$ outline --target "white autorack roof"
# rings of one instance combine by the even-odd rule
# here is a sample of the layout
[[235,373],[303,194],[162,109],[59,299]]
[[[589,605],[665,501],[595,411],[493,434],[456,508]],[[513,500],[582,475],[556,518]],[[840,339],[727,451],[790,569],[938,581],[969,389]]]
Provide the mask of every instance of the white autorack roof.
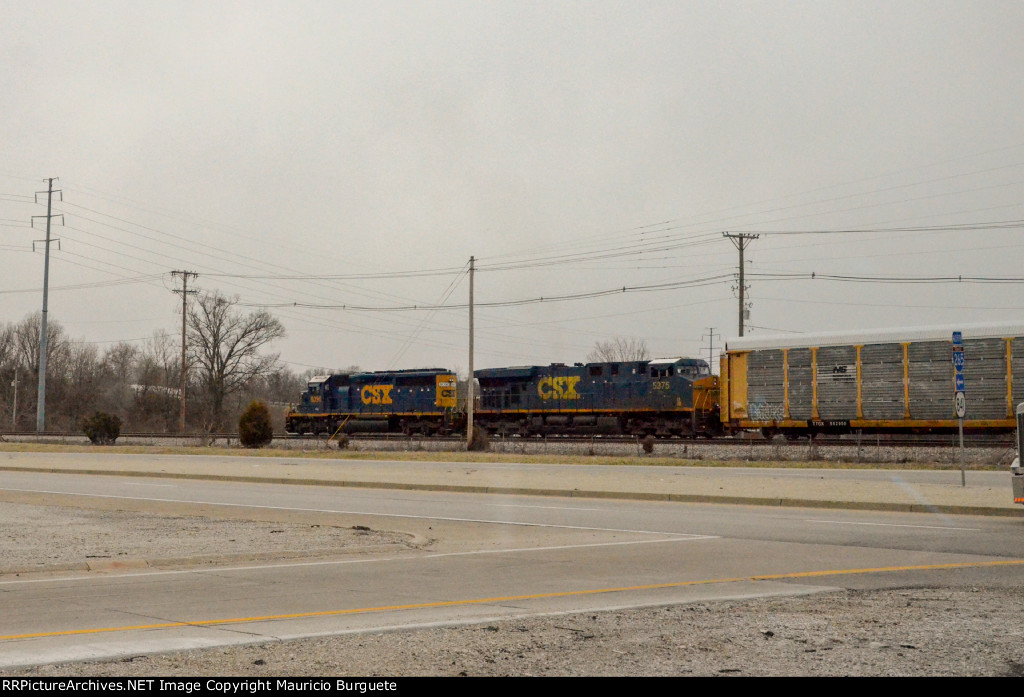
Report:
[[844,331],[823,333],[772,335],[734,338],[726,341],[725,352],[830,346],[857,345],[910,342],[951,340],[953,331],[962,331],[963,340],[990,338],[1024,337],[1024,322],[1005,323],[966,323],[958,325],[946,325],[915,327],[899,327],[860,331]]

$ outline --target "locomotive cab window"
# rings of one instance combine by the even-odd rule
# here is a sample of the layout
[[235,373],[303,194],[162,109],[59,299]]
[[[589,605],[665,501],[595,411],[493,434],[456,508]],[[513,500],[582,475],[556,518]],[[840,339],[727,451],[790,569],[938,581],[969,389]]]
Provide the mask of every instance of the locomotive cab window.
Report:
[[589,369],[589,375],[592,377],[598,377],[602,376],[603,372],[602,366],[591,366]]

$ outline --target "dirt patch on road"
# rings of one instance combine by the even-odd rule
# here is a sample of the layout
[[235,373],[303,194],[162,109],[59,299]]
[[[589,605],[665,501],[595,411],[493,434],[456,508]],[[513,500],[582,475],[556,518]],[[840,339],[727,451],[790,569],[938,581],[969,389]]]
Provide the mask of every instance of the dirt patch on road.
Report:
[[322,522],[286,522],[183,515],[159,515],[133,512],[0,502],[0,575],[60,570],[99,570],[147,566],[169,567],[232,562],[301,558],[324,558],[372,550],[411,548],[414,542],[413,536],[397,532],[374,530],[367,526],[340,526]]

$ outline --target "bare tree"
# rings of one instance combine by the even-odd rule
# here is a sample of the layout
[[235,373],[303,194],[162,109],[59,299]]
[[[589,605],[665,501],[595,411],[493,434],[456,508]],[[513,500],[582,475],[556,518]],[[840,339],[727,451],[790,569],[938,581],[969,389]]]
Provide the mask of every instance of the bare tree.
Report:
[[[41,318],[41,313],[37,312],[27,316],[20,322],[13,326],[13,335],[14,349],[17,363],[22,369],[33,372],[38,376]],[[62,325],[58,322],[52,319],[47,324],[47,363],[66,362],[70,349],[70,344]]]
[[14,383],[16,379],[25,379],[16,373],[14,334],[13,325],[3,323],[0,327],[0,429],[16,426],[13,423],[14,393],[17,388]]
[[173,388],[177,391],[180,381],[180,359],[179,348],[172,337],[164,330],[160,329],[144,342],[137,364],[137,383],[146,387],[158,386],[167,389]]
[[[18,370],[20,387],[18,411],[21,423],[27,425],[37,409],[37,387],[39,372],[39,359],[41,312],[35,312],[12,326],[13,356],[14,368]],[[47,421],[59,429],[65,425],[60,417],[62,394],[62,384],[69,364],[71,344],[59,322],[51,319],[47,324]]]
[[618,336],[606,341],[597,341],[592,351],[587,355],[586,360],[592,362],[637,361],[648,360],[650,356],[646,342],[643,338]]
[[176,425],[180,412],[180,352],[175,340],[165,330],[157,330],[150,338],[146,339],[137,356],[134,369],[133,406],[129,421],[134,428],[151,431],[169,431]]
[[286,335],[280,322],[265,310],[244,315],[236,309],[238,297],[228,298],[216,292],[200,294],[189,308],[186,337],[190,366],[196,373],[202,395],[205,399],[209,420],[207,425],[213,432],[223,427],[225,401],[228,396],[239,391],[255,378],[269,374],[277,364],[278,354],[261,354],[261,350],[271,342]]
[[14,328],[8,324],[0,325],[0,369],[5,367],[14,362],[15,358]]

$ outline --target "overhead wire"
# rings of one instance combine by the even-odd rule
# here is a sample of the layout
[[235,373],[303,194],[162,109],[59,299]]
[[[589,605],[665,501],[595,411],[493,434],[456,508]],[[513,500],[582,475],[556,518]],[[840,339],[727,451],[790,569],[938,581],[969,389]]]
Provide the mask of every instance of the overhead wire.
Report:
[[[506,261],[500,262],[501,256],[491,257],[493,264],[493,270],[516,270],[520,268],[543,268],[547,266],[593,263],[602,261],[607,258],[615,258],[615,251],[630,251],[650,255],[656,253],[664,254],[672,249],[654,251],[654,236],[669,237],[673,229],[682,229],[700,223],[691,223],[686,226],[667,227],[672,221],[663,221],[643,226],[638,226],[633,230],[642,230],[646,237],[646,241],[650,243],[646,247],[634,242],[633,249],[629,249],[629,245],[624,245],[620,239],[615,246],[609,242],[604,249],[589,248],[586,252],[577,247],[575,253],[557,254],[544,256],[536,255],[518,255],[519,262],[513,262],[506,255]],[[710,245],[717,240],[718,232],[704,232],[699,234],[708,235],[708,239],[704,244]],[[382,279],[401,277],[400,274],[410,272],[385,272],[392,275],[379,274],[374,277]],[[349,280],[370,280],[375,275],[362,275],[357,278],[352,278]],[[482,259],[480,271],[487,270],[486,261]],[[947,178],[952,179],[964,176],[970,176],[975,173],[968,173]],[[864,229],[865,233],[877,233],[878,229]],[[870,196],[873,192],[863,192],[855,195],[860,196]],[[294,289],[280,289],[284,292],[294,293]],[[296,278],[280,279],[283,280],[304,280],[300,277]],[[545,302],[544,297],[531,302]],[[433,273],[442,273],[444,269],[437,269]],[[266,288],[260,287],[260,292],[266,292]],[[679,249],[687,249],[689,246],[680,246]],[[776,231],[780,234],[791,231]],[[413,273],[419,273],[430,272],[428,270]],[[581,299],[588,294],[580,294]],[[1006,169],[1010,166],[1002,168],[991,168],[994,169]],[[610,237],[614,237],[615,233],[610,233]],[[665,239],[661,239],[658,243],[663,243]],[[204,275],[214,275],[211,273],[204,273]],[[802,205],[812,205],[814,202]],[[715,240],[709,239],[715,236]],[[310,280],[316,277],[310,276]],[[302,295],[314,295],[304,293]],[[550,297],[545,301],[551,301]],[[914,185],[921,185],[920,182]],[[536,264],[531,267],[531,263]],[[863,280],[859,282],[869,282]],[[572,244],[568,242],[564,244]]]

